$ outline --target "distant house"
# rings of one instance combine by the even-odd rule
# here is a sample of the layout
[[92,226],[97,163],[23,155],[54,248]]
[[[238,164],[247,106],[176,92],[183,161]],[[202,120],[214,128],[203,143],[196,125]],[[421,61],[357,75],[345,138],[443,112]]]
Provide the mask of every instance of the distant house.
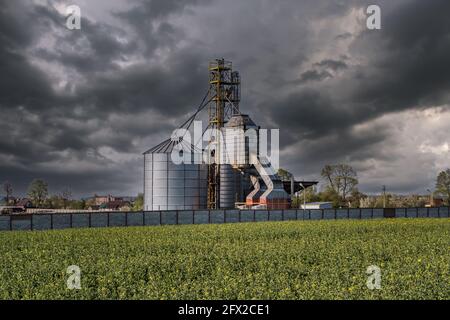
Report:
[[444,206],[444,199],[442,198],[435,198],[437,197],[433,198],[431,204],[429,199],[425,205],[425,207],[440,207]]
[[131,205],[130,202],[121,200],[115,200],[109,202],[104,205],[101,206],[101,208],[103,208],[111,210],[129,210],[131,209]]
[[104,196],[94,195],[93,201],[94,199],[94,205],[96,205],[100,206],[106,204],[110,202],[116,201],[123,200],[122,198],[111,196],[113,195],[108,195]]
[[32,201],[30,199],[26,198],[23,198],[18,201],[17,200],[16,206],[19,207],[23,207],[25,209],[34,207],[33,206]]
[[331,202],[313,202],[309,203],[304,204],[306,205],[301,204],[301,208],[304,209],[332,209],[333,207],[333,203]]

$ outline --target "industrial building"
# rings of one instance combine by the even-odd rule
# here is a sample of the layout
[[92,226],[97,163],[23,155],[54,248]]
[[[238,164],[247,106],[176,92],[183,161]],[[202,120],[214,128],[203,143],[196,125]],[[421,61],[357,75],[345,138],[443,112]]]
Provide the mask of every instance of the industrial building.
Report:
[[[282,181],[273,168],[268,158],[260,152],[259,126],[247,115],[240,112],[241,79],[238,71],[232,70],[232,63],[220,58],[209,64],[209,88],[201,104],[195,112],[179,129],[189,130],[193,122],[203,110],[208,110],[208,125],[202,136],[202,140],[208,142],[208,146],[199,148],[197,143],[193,144],[182,136],[173,136],[144,153],[144,211],[163,210],[178,210],[247,208],[286,209],[290,207],[291,197],[294,193],[317,183],[304,181]],[[186,161],[180,164],[173,163],[171,156],[174,152],[181,154]]]

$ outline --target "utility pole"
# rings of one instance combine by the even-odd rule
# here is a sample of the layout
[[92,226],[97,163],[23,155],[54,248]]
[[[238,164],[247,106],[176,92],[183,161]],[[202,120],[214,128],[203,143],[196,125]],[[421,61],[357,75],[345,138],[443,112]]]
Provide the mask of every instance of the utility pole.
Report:
[[426,190],[430,193],[430,207],[433,207],[434,197],[434,192],[433,192],[429,189]]
[[306,210],[306,189],[302,183],[300,183],[300,187],[301,186],[303,190],[302,189],[303,195],[303,210]]
[[383,208],[386,208],[386,186],[384,185],[382,186],[383,196]]

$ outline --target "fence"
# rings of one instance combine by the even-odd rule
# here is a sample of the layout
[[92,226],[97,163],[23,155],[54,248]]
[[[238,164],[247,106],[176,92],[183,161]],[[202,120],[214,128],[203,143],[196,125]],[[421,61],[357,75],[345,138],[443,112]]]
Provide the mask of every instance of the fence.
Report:
[[139,226],[168,225],[229,223],[244,222],[275,221],[304,220],[349,219],[403,218],[418,218],[422,217],[449,218],[449,208],[444,206],[439,208],[407,208],[385,209],[370,208],[356,209],[326,209],[306,210],[300,209],[278,210],[212,210],[160,211],[130,212],[92,212],[40,214],[20,214],[0,215],[0,231],[11,230],[37,230],[98,227]]

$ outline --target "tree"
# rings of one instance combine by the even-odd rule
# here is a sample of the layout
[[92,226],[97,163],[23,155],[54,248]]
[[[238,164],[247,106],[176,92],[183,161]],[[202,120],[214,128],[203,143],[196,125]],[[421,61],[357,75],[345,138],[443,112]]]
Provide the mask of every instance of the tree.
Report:
[[337,195],[345,205],[349,205],[348,200],[349,195],[355,195],[358,191],[357,186],[358,182],[357,175],[356,171],[349,165],[345,164],[340,164],[336,165],[327,165],[323,168],[321,173],[322,177],[326,180],[327,184],[327,188],[326,193],[332,197],[334,202]]
[[144,198],[142,193],[139,193],[133,205],[133,211],[141,211],[143,210],[144,202]]
[[38,207],[42,206],[48,195],[48,186],[46,182],[40,179],[34,179],[30,184],[28,188],[28,195],[29,197],[32,201],[35,206]]
[[12,184],[9,181],[5,181],[3,185],[3,188],[6,195],[6,205],[8,205],[13,192]]
[[446,169],[446,170],[439,173],[436,182],[436,193],[442,196],[447,197],[447,202],[449,206],[450,204],[450,169]]
[[309,187],[304,190],[298,192],[296,196],[292,199],[292,207],[295,208],[299,208],[303,203],[304,202],[308,203],[311,202],[316,202],[320,201],[320,194],[317,193],[314,187],[314,186],[310,187]]
[[288,171],[284,169],[280,168],[279,168],[277,172],[277,174],[282,180],[286,180],[284,181],[290,180],[293,175]]
[[72,193],[69,187],[66,188],[65,187],[61,193],[61,198],[63,201],[63,206],[65,210],[67,207],[67,203],[70,202],[70,201],[72,197]]

